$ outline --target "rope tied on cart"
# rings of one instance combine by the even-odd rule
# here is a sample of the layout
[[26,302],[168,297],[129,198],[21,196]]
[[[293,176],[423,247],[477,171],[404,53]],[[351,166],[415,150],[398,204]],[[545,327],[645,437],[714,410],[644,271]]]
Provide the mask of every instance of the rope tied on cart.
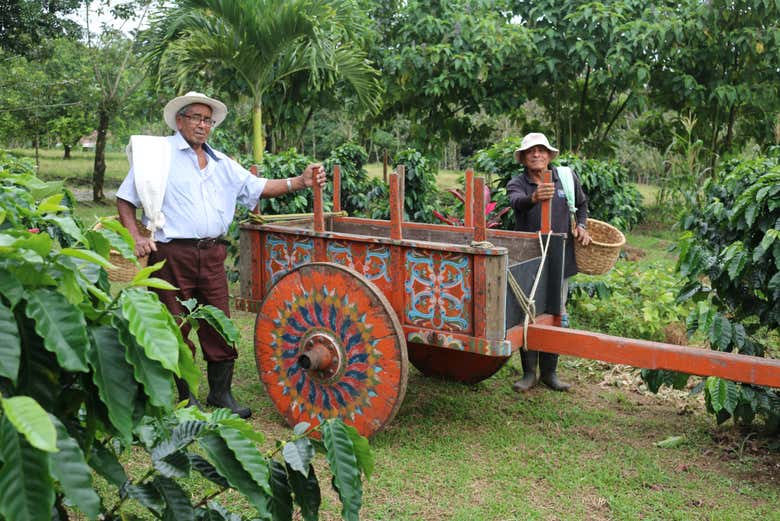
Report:
[[[247,220],[259,224],[263,224],[280,221],[312,219],[314,215],[313,213],[297,213],[283,214],[267,215],[250,213]],[[323,212],[324,217],[347,217],[348,215],[347,211],[340,211],[336,212]]]
[[522,349],[527,351],[527,333],[529,322],[535,322],[536,311],[534,298],[545,262],[550,240],[551,234],[547,234],[546,244],[542,239],[542,235],[539,231],[537,235],[539,239],[541,252],[541,260],[529,295],[527,297],[511,272],[507,269],[507,274],[509,286],[525,314],[523,325],[523,342]]

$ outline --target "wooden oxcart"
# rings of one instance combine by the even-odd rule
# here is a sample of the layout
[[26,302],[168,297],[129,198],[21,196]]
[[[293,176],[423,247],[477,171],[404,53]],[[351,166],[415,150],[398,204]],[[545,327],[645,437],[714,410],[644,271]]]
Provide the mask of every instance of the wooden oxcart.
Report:
[[[339,417],[366,436],[371,436],[392,420],[404,399],[410,362],[424,374],[469,383],[489,378],[508,361],[512,354],[526,343],[529,349],[577,356],[654,369],[670,369],[698,375],[713,375],[748,383],[780,387],[780,361],[604,335],[559,327],[566,235],[549,233],[549,205],[542,206],[544,227],[541,234],[486,229],[482,192],[485,181],[466,172],[466,213],[463,227],[403,222],[403,172],[390,174],[390,221],[341,216],[339,168],[333,172],[334,194],[333,213],[324,215],[321,188],[314,188],[314,216],[269,224],[245,224],[241,226],[240,245],[241,296],[235,300],[238,308],[256,313],[255,352],[259,375],[276,407],[290,425],[303,421],[316,425],[326,418]],[[522,291],[509,291],[508,279],[514,279]]]

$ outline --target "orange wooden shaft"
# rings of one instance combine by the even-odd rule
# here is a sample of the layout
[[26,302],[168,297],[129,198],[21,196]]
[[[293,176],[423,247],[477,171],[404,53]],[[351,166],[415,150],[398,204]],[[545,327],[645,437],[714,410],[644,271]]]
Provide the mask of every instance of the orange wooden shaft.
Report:
[[528,349],[592,359],[650,369],[666,369],[699,376],[715,376],[734,381],[780,388],[780,360],[710,350],[706,349],[610,336],[598,333],[559,328],[551,325],[530,324],[528,328]]
[[314,230],[318,232],[325,232],[323,206],[323,190],[319,183],[316,182],[316,176],[313,185]]
[[396,172],[392,172],[389,176],[390,200],[390,214],[391,226],[390,235],[392,239],[398,240],[402,238],[402,222],[399,213],[400,208],[399,199],[399,176]]
[[[542,201],[541,216],[541,233],[546,234],[551,233],[551,207],[552,199]],[[543,183],[552,183],[552,176],[551,171],[548,170],[543,173]]]
[[399,177],[399,195],[400,219],[402,225],[404,221],[405,201],[405,165],[398,165],[397,170]]
[[336,164],[333,169],[333,211],[337,212],[341,211],[341,186],[340,169],[340,165]]
[[474,178],[474,173],[472,169],[467,169],[465,173],[465,179],[464,224],[465,227],[474,227],[473,214],[471,210],[473,208],[474,192],[473,182]]
[[484,178],[480,176],[474,179],[474,201],[472,206],[473,210],[473,219],[475,228],[474,233],[474,240],[480,242],[485,241],[487,236],[486,229],[485,203],[484,192]]

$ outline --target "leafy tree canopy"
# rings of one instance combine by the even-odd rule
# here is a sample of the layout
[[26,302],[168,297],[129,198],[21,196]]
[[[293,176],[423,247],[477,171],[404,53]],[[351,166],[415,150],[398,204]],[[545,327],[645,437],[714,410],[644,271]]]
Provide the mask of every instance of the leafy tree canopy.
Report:
[[37,49],[40,42],[52,38],[63,37],[77,38],[81,36],[81,27],[74,21],[66,19],[63,15],[71,14],[82,4],[81,0],[0,0],[0,48],[15,54],[31,55]]
[[411,1],[400,6],[395,13],[376,11],[390,18],[379,20],[383,27],[382,40],[375,57],[383,69],[387,93],[383,116],[405,114],[414,122],[411,131],[412,146],[429,151],[449,139],[464,139],[478,131],[469,116],[483,112],[496,113],[510,111],[526,99],[524,63],[528,63],[535,51],[530,34],[525,28],[511,20],[510,15],[495,1],[460,1],[450,2],[427,2]]

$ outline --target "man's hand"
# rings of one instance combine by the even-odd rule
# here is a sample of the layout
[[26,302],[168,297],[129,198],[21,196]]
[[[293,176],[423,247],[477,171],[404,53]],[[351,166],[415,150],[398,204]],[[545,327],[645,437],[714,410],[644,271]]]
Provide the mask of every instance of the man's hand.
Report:
[[315,164],[309,164],[304,171],[302,175],[304,186],[308,188],[313,186],[315,180],[320,186],[324,186],[326,179],[325,170],[319,162]]
[[540,183],[535,191],[532,195],[532,202],[537,203],[540,201],[552,199],[555,191],[555,187],[554,183]]
[[590,243],[592,239],[589,233],[586,229],[579,226],[576,226],[573,231],[574,238],[584,246],[586,246]]
[[153,251],[157,251],[155,242],[152,238],[143,236],[139,233],[133,237],[135,241],[135,254],[138,259],[142,258],[149,254]]

